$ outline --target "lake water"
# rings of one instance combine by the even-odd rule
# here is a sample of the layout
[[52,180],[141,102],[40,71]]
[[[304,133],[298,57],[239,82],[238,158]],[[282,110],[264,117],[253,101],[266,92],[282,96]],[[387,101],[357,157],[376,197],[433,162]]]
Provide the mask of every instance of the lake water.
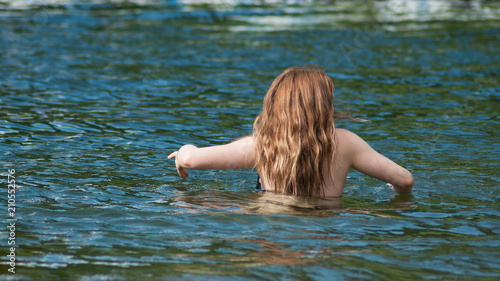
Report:
[[[31,1],[0,1],[0,110],[1,216],[5,225],[0,228],[1,280],[485,280],[500,279],[500,119],[500,5],[489,1],[448,2],[442,1],[316,2],[280,4],[266,1],[184,1]],[[168,155],[185,143],[206,146],[226,143],[252,133],[252,122],[261,109],[263,96],[275,76],[290,65],[321,64],[334,82],[338,108],[347,109],[369,122],[341,121],[336,125],[352,130],[370,143],[374,148],[409,169],[415,176],[415,188],[410,196],[397,196],[386,184],[353,171],[348,177],[343,198],[309,199],[254,192],[255,171],[192,171],[187,181],[180,180]],[[8,177],[16,176],[15,213],[8,209]],[[8,240],[15,233],[15,274],[10,272]],[[15,219],[16,229],[10,232],[8,218]]]

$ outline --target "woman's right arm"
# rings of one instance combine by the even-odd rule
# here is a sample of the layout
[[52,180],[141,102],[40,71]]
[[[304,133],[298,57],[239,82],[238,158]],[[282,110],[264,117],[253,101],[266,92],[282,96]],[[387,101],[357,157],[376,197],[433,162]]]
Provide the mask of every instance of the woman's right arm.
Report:
[[394,186],[395,191],[401,194],[410,193],[413,187],[414,181],[412,174],[407,170],[376,151],[367,143],[361,138],[355,134],[347,130],[337,129],[341,133],[343,142],[348,145],[349,157],[352,167],[364,174],[391,184]]
[[249,168],[254,166],[255,162],[253,136],[247,136],[225,145],[220,145],[208,147],[203,147],[199,148],[193,145],[184,145],[179,150],[172,153],[168,158],[171,159],[175,157],[176,166],[180,176],[184,179],[189,175],[187,171],[189,169],[200,169],[204,170],[209,169],[219,169],[224,170]]

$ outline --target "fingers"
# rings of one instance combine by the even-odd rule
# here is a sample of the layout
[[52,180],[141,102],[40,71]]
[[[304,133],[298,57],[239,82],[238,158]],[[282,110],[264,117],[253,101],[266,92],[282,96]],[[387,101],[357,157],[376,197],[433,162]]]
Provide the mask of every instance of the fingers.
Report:
[[189,175],[189,174],[186,170],[186,169],[179,165],[178,161],[177,160],[178,151],[176,151],[172,153],[168,156],[168,159],[171,159],[175,157],[175,161],[176,167],[178,173],[181,178],[186,179]]
[[181,178],[186,179],[188,176],[189,175],[187,171],[183,168],[179,166],[177,169],[178,173]]
[[168,158],[169,159],[171,159],[177,156],[178,152],[179,151],[175,151],[169,155]]
[[179,165],[177,159],[176,160],[176,165],[177,171],[180,177],[184,179],[186,179],[189,174],[188,173],[186,170],[186,169]]

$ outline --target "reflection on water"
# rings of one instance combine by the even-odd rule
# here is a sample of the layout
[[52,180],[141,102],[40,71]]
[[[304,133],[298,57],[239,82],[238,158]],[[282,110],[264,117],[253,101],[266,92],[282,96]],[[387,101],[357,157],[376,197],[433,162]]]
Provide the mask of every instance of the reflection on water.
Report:
[[329,214],[329,211],[342,211],[342,197],[318,198],[313,198],[303,197],[275,194],[271,192],[261,192],[260,196],[249,206],[250,210],[258,214],[273,214],[278,213],[301,215],[320,216],[323,214]]
[[[17,245],[16,278],[26,280],[199,280],[306,280],[413,279],[498,279],[500,272],[498,250],[500,239],[498,120],[500,80],[499,7],[496,1],[334,1],[283,2],[273,1],[194,1],[35,0],[0,2],[0,161],[5,169],[16,169]],[[397,196],[389,186],[353,171],[349,174],[343,198],[304,198],[254,191],[256,175],[254,171],[193,171],[187,181],[181,181],[167,155],[185,142],[201,146],[225,143],[251,133],[253,120],[260,110],[264,93],[275,76],[288,66],[319,62],[333,79],[340,109],[348,107],[369,122],[339,122],[337,126],[353,130],[384,154],[412,170],[417,184],[411,196]],[[0,280],[11,278],[3,265]],[[7,241],[7,232],[1,232],[0,241]],[[4,169],[0,173],[3,180],[8,176]],[[7,202],[4,190],[0,202]]]
[[196,193],[182,193],[173,200],[172,205],[181,206],[189,213],[210,212],[224,212],[254,214],[282,214],[312,216],[319,216],[322,214],[332,214],[332,211],[342,211],[342,197],[320,198],[313,198],[276,194],[272,192],[263,192],[241,193],[241,191],[235,192],[209,192],[203,191]]
[[[276,194],[273,192],[250,192],[207,191],[204,190],[188,193],[176,191],[177,195],[170,201],[166,205],[177,207],[176,212],[193,214],[218,212],[223,213],[256,214],[262,215],[277,214],[317,217],[324,217],[339,216],[339,214],[345,212],[355,214],[371,214],[377,216],[385,216],[381,211],[395,211],[410,210],[415,207],[412,203],[414,199],[414,195],[400,195],[387,199],[386,206],[376,208],[370,203],[363,204],[359,202],[354,203],[347,198],[339,197],[329,197],[323,198],[294,196],[281,194]],[[348,201],[347,205],[344,209],[343,201]]]

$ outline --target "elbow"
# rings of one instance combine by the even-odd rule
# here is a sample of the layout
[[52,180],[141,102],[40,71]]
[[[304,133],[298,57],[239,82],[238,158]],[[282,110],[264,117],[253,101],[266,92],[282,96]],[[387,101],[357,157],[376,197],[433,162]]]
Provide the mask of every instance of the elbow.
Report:
[[412,175],[408,171],[408,175],[402,177],[401,182],[396,186],[395,187],[396,191],[400,194],[406,194],[411,192],[413,188],[414,184],[414,179]]
[[414,183],[414,179],[412,175],[410,174],[405,181],[404,185],[405,189],[409,192],[408,193],[413,189]]

